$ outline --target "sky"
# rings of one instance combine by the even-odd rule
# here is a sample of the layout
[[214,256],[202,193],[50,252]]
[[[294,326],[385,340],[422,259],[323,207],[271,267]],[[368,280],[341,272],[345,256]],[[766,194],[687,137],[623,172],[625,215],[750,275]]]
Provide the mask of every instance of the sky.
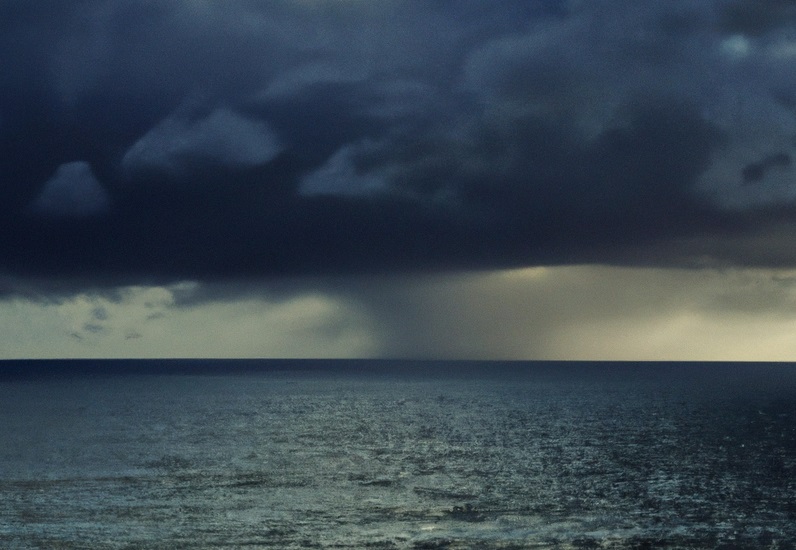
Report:
[[796,360],[796,0],[270,0],[38,0],[2,0],[0,15],[0,358],[119,357],[389,357],[482,359]]

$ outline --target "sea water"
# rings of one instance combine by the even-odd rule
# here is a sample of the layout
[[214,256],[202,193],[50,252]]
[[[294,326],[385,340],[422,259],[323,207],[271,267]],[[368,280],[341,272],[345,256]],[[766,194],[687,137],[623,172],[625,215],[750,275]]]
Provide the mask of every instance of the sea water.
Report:
[[203,362],[178,363],[0,363],[0,548],[486,548],[793,548],[796,541],[796,367],[789,365],[605,363],[585,364],[553,363],[249,362]]

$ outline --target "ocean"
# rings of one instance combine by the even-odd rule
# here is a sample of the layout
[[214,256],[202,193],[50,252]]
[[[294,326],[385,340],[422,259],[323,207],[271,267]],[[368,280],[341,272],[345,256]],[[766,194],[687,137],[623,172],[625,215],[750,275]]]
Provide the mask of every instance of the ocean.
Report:
[[114,549],[197,548],[512,548],[796,548],[796,364],[329,361],[12,361],[0,362],[0,548]]

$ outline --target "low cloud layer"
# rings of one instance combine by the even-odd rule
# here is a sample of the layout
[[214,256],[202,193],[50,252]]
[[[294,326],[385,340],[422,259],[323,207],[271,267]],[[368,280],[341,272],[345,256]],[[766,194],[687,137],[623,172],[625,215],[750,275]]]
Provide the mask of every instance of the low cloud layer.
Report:
[[414,272],[591,263],[673,266],[781,266],[793,263],[791,248],[779,245],[794,236],[796,190],[791,160],[796,142],[796,44],[792,35],[793,3],[730,0],[624,1],[392,2],[255,2],[231,0],[223,5],[182,0],[155,3],[88,0],[80,2],[6,2],[2,8],[0,110],[0,264],[7,279],[53,287],[71,284],[73,293],[89,287],[303,275]]
[[185,305],[186,298],[197,294],[200,288],[194,282],[165,286],[119,287],[112,292],[96,293],[78,293],[56,300],[26,299],[20,298],[0,301],[0,347],[2,358],[114,358],[137,357],[366,357],[379,355],[378,335],[371,331],[366,314],[337,297],[304,290],[287,296],[262,293],[245,296],[238,294],[232,299],[204,299],[190,306]]

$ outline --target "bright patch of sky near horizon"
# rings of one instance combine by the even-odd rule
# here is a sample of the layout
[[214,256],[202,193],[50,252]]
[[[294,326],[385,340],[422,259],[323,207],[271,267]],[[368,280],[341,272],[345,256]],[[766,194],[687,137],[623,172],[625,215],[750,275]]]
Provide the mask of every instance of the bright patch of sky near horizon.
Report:
[[177,296],[192,293],[197,286],[189,283],[164,287],[130,287],[114,297],[84,293],[58,301],[0,300],[0,358],[251,357],[393,357],[478,359],[699,360],[745,360],[788,361],[796,357],[796,279],[791,272],[764,270],[669,270],[576,266],[406,278],[362,278],[310,290],[270,295],[266,292],[181,303]]

